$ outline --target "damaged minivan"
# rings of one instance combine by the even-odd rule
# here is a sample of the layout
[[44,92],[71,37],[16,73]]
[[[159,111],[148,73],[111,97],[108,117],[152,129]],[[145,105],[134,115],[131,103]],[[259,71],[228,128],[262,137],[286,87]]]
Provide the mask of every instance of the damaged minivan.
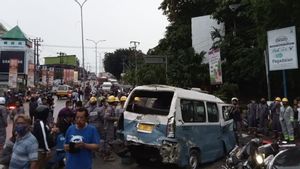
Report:
[[161,85],[149,85],[136,87],[130,94],[125,104],[125,111],[122,117],[122,121],[120,129],[126,146],[132,157],[136,162],[141,164],[151,161],[160,161],[164,163],[175,164],[182,166],[187,166],[193,169],[197,169],[201,164],[214,161],[226,155],[236,144],[233,128],[233,121],[229,117],[230,104],[226,104],[220,99],[212,95],[196,91]]

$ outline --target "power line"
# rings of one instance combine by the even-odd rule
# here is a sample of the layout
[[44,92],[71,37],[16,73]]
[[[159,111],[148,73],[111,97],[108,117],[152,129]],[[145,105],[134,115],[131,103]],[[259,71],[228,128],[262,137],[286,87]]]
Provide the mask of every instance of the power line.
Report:
[[[56,48],[81,48],[81,46],[75,46],[61,45],[57,45],[45,44],[40,45],[43,47],[46,47],[53,48],[51,47]],[[115,49],[126,48],[128,47],[100,47],[100,49]],[[87,46],[83,47],[89,49],[93,49],[96,47]]]

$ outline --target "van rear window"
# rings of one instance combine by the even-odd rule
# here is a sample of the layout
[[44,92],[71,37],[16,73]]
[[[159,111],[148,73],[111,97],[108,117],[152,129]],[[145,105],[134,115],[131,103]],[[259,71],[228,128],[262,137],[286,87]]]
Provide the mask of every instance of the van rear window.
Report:
[[58,90],[67,90],[67,86],[60,86],[59,85]]
[[129,99],[129,102],[127,106],[126,111],[132,112],[140,114],[149,114],[164,115],[168,115],[169,113],[170,107],[174,93],[175,92],[159,91],[151,91],[138,90],[134,91]]

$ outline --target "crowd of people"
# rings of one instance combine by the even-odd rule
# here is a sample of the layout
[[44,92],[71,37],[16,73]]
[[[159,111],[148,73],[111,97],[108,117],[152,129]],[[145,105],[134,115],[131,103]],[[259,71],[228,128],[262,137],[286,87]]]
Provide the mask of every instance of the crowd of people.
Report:
[[116,138],[116,129],[119,118],[124,111],[123,106],[127,98],[124,94],[117,92],[116,93],[109,91],[105,92],[101,91],[92,91],[89,83],[84,90],[84,94],[79,93],[80,89],[75,89],[72,94],[72,97],[68,98],[65,103],[65,107],[58,112],[57,119],[54,118],[54,99],[46,94],[37,95],[31,98],[29,104],[29,116],[26,115],[21,101],[16,101],[17,108],[13,110],[15,117],[13,123],[12,137],[6,140],[7,115],[9,114],[5,105],[0,103],[0,146],[1,152],[0,159],[0,163],[10,169],[47,169],[52,167],[65,165],[66,169],[88,169],[92,168],[92,160],[96,155],[101,157],[105,162],[116,160],[112,154],[112,143]]
[[255,136],[260,135],[272,138],[278,140],[284,140],[290,142],[294,142],[296,137],[300,137],[300,98],[293,99],[293,106],[289,105],[289,102],[287,98],[283,98],[277,97],[272,102],[268,103],[265,98],[261,98],[258,104],[255,100],[251,100],[249,104],[246,106],[246,110],[244,116],[240,107],[238,98],[235,97],[231,99],[233,106],[231,110],[231,117],[234,121],[234,127],[238,136],[241,132],[241,129],[247,127],[248,134]]

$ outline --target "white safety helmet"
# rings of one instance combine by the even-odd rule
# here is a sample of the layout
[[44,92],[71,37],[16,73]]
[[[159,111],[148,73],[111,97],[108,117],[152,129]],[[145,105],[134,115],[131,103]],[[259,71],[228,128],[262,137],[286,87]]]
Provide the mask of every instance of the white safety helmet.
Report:
[[234,97],[230,100],[233,101],[238,101],[238,98],[236,97]]

